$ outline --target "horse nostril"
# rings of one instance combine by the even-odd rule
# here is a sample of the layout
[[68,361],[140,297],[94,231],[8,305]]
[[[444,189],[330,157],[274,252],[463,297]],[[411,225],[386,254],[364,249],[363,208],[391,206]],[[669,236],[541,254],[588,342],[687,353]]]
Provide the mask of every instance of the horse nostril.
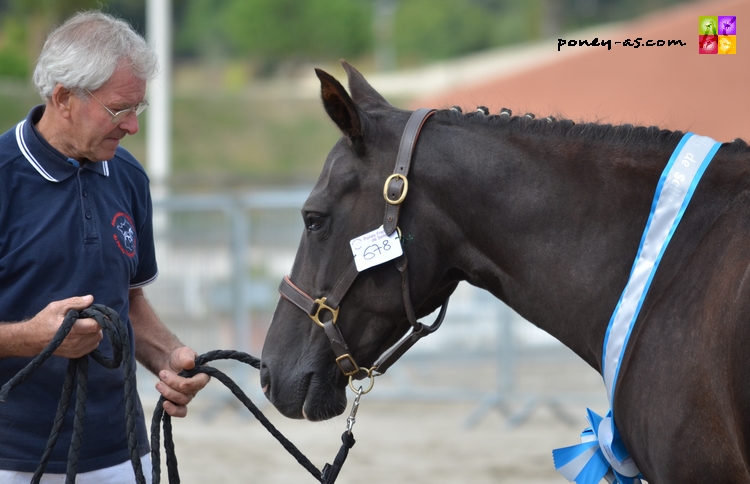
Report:
[[260,383],[264,394],[268,398],[270,398],[270,387],[271,379],[270,370],[265,362],[261,362],[260,373]]

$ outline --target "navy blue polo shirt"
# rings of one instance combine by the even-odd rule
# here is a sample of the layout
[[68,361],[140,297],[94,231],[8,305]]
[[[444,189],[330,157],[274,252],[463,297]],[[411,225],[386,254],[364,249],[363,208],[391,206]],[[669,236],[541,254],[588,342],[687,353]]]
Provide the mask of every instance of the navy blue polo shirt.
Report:
[[[45,109],[37,105],[26,119],[0,137],[0,322],[13,322],[31,318],[51,302],[92,293],[95,302],[114,308],[128,325],[134,355],[134,335],[129,319],[128,289],[148,284],[156,278],[157,270],[153,240],[151,200],[147,175],[139,163],[123,148],[118,148],[113,159],[79,166],[47,143],[34,127]],[[7,402],[0,405],[0,469],[33,472],[42,456],[55,417],[68,359],[53,356],[26,381],[11,391]],[[90,359],[84,433],[78,472],[87,472],[128,461],[122,368],[109,371]],[[65,424],[46,471],[52,473],[65,473],[72,430],[74,402],[71,402]],[[0,384],[5,383],[29,362],[27,358],[0,358]],[[143,411],[139,401],[137,422],[140,455],[149,451]],[[106,336],[98,348],[111,356],[111,346]]]

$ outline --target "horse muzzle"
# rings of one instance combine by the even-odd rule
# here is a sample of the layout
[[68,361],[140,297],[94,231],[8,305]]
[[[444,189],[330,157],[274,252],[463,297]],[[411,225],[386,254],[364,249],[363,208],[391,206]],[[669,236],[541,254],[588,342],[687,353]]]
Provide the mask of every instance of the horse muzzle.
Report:
[[333,371],[316,372],[312,371],[302,372],[275,372],[275,367],[264,358],[261,368],[261,384],[264,394],[283,416],[290,418],[319,421],[332,418],[344,412],[347,403],[345,391],[345,387],[335,385],[330,376]]

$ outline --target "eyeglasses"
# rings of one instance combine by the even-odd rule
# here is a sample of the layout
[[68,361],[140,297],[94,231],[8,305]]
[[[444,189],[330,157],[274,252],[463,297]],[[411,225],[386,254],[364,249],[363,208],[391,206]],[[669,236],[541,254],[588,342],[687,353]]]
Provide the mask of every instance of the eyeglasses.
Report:
[[134,112],[136,116],[140,115],[150,104],[145,100],[136,105],[136,106],[115,112],[112,111],[90,92],[89,90],[85,89],[86,92],[93,98],[102,105],[112,117],[111,123],[117,124],[123,121],[130,112]]

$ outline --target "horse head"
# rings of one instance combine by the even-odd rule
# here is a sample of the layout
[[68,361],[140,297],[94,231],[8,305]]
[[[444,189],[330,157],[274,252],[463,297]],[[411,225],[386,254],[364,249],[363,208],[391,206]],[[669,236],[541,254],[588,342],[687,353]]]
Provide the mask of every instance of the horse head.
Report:
[[[380,356],[401,339],[414,324],[415,318],[429,314],[441,305],[457,285],[457,279],[448,277],[449,269],[433,262],[441,259],[440,245],[428,225],[436,210],[424,195],[413,189],[400,210],[398,221],[403,238],[390,240],[403,246],[403,256],[359,272],[354,268],[351,241],[384,225],[384,183],[393,172],[401,137],[411,113],[393,107],[350,65],[343,62],[349,81],[351,97],[338,81],[324,71],[317,70],[324,108],[343,135],[328,155],[321,174],[301,212],[305,227],[291,272],[282,284],[282,296],[276,308],[263,348],[261,382],[265,395],[286,417],[322,420],[342,413],[346,406],[345,390],[350,377],[362,378]],[[420,281],[410,281],[406,260],[410,267],[419,267]],[[420,156],[439,156],[428,147],[420,145]],[[338,301],[330,306],[326,303],[325,296]],[[407,191],[399,185],[397,197]]]
[[[331,76],[318,70],[325,110],[343,134],[326,159],[323,171],[302,210],[305,228],[291,272],[280,287],[281,295],[263,348],[261,380],[265,395],[285,416],[321,420],[344,412],[346,382],[386,368],[425,327],[415,320],[437,309],[462,279],[493,294],[526,319],[555,337],[604,375],[615,395],[610,403],[623,444],[648,482],[750,482],[748,449],[750,394],[747,390],[747,365],[750,247],[747,243],[750,207],[748,146],[742,141],[721,146],[700,182],[682,183],[694,157],[681,156],[684,134],[652,127],[616,126],[500,114],[492,117],[483,109],[467,115],[447,109],[427,118],[430,110],[410,112],[394,108],[346,63],[351,95]],[[382,226],[385,236],[401,230],[403,255],[358,272],[359,254],[352,243]],[[629,303],[640,311],[622,318],[630,323],[627,350],[614,366],[604,349],[626,344],[609,330],[632,273],[651,284]],[[679,213],[685,213],[678,226],[661,224],[668,250],[641,238],[656,212]],[[656,273],[652,260],[634,267],[633,258],[649,251],[663,258]],[[675,201],[671,212],[654,201],[661,191]],[[687,208],[678,197],[691,186],[696,196]],[[674,179],[662,175],[676,167]]]

